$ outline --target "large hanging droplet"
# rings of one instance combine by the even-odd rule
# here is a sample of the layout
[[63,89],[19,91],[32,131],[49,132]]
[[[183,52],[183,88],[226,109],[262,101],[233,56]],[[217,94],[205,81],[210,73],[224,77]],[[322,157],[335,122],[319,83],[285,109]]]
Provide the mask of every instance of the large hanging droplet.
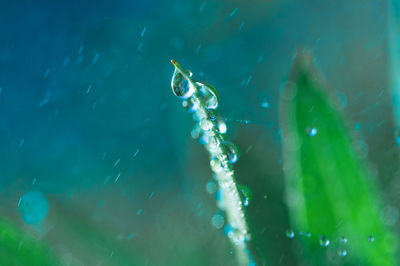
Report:
[[226,140],[223,144],[225,148],[227,157],[229,162],[229,163],[233,164],[233,163],[237,162],[237,161],[239,157],[239,150],[236,145],[231,142],[227,141]]
[[181,72],[181,71],[176,68],[175,69],[172,77],[171,84],[172,90],[175,95],[179,98],[184,98],[184,99],[188,98],[192,96],[195,90],[195,89],[192,85],[184,76]]
[[211,84],[204,82],[196,82],[196,83],[199,87],[199,91],[200,95],[204,102],[207,109],[215,109],[218,107],[218,103],[219,97],[217,90]]

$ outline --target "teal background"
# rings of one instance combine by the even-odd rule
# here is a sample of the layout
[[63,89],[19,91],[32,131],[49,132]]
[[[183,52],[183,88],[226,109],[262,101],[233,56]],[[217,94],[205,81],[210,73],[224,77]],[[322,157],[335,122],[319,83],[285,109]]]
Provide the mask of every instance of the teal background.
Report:
[[[67,265],[142,265],[233,265],[235,261],[229,241],[221,231],[212,227],[211,218],[217,210],[214,197],[205,191],[206,184],[212,177],[206,152],[189,135],[194,123],[171,92],[170,84],[173,68],[169,61],[174,58],[184,67],[192,70],[195,78],[212,83],[220,93],[220,113],[227,118],[228,136],[243,151],[236,167],[238,182],[251,188],[255,197],[247,209],[249,223],[260,253],[270,265],[301,265],[302,248],[295,239],[287,239],[285,231],[290,227],[285,197],[278,106],[281,83],[289,72],[295,51],[305,46],[310,47],[315,56],[314,62],[324,75],[333,95],[339,95],[344,113],[350,124],[357,129],[368,147],[367,158],[378,177],[378,183],[386,204],[398,209],[400,181],[398,151],[393,135],[392,111],[388,72],[386,1],[243,1],[238,0],[204,1],[129,1],[125,0],[109,1],[33,1],[0,1],[0,214],[51,247]],[[29,190],[39,190],[45,194],[49,203],[49,214],[40,224],[26,225],[18,212],[18,198]],[[265,99],[270,108],[260,106]]]

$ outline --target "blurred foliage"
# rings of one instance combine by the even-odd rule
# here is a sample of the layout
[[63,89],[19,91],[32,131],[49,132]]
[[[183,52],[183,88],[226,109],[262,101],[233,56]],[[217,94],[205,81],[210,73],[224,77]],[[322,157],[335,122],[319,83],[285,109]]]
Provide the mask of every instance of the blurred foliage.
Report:
[[0,265],[16,266],[25,265],[36,266],[57,265],[54,257],[48,248],[44,246],[41,242],[28,235],[7,220],[0,218]]
[[[384,224],[379,215],[381,201],[374,177],[364,159],[367,155],[365,142],[352,136],[342,115],[335,106],[335,102],[328,97],[328,93],[321,78],[314,69],[312,56],[303,50],[299,52],[288,80],[283,89],[281,101],[281,123],[283,131],[284,153],[284,167],[287,185],[287,201],[293,226],[296,230],[311,233],[311,238],[302,237],[301,241],[305,248],[305,252],[301,257],[315,265],[327,264],[326,259],[337,264],[354,265],[396,265],[397,239]],[[340,241],[340,237],[347,237],[348,243],[344,241]],[[340,256],[343,250],[349,255]]]

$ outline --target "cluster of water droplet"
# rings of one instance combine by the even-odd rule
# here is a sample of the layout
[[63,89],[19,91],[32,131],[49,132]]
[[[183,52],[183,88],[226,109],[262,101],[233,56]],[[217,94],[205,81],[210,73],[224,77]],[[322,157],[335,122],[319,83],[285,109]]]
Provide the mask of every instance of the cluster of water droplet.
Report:
[[[343,236],[339,238],[337,243],[340,245],[336,244],[337,250],[337,255],[341,257],[344,257],[348,255],[348,249],[347,245],[348,241],[348,237]],[[327,237],[323,235],[322,235],[318,237],[318,242],[321,247],[325,248],[327,247],[331,244],[331,240]],[[295,233],[292,229],[288,229],[287,231],[286,229],[286,236],[291,239],[295,238],[296,234]],[[300,236],[305,236],[305,237],[309,238],[311,237],[311,233],[307,232],[306,233],[301,231],[297,233]],[[371,235],[367,236],[367,241],[371,243],[372,242],[374,242],[375,238]]]
[[[239,150],[236,145],[226,139],[227,129],[224,118],[215,110],[218,106],[218,92],[210,83],[195,81],[192,77],[192,72],[184,69],[173,59],[172,62],[175,67],[171,82],[172,92],[179,98],[183,99],[183,106],[188,112],[192,113],[195,125],[190,135],[206,148],[210,156],[210,165],[211,169],[214,173],[215,182],[212,180],[208,182],[206,189],[211,194],[216,193],[217,205],[220,209],[225,211],[226,219],[219,213],[213,216],[212,221],[213,226],[217,228],[223,228],[225,234],[230,238],[233,243],[246,249],[246,242],[249,238],[247,226],[244,217],[244,213],[242,207],[248,205],[251,199],[249,189],[244,188],[239,190],[235,182],[234,173],[232,165],[239,159]],[[242,193],[244,199],[242,203],[239,193]]]

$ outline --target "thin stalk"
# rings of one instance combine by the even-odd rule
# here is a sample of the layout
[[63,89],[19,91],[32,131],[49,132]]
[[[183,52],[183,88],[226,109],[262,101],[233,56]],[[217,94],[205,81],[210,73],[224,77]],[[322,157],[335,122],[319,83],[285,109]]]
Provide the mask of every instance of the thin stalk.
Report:
[[211,170],[214,172],[214,177],[217,181],[222,196],[218,200],[217,205],[226,213],[227,223],[224,230],[235,248],[238,261],[240,265],[256,265],[248,247],[248,243],[250,236],[243,209],[243,205],[235,178],[235,175],[232,164],[237,161],[239,154],[238,148],[232,143],[225,139],[226,126],[224,120],[218,113],[216,109],[218,105],[218,93],[212,85],[204,82],[198,82],[191,78],[192,74],[189,70],[184,70],[176,61],[170,60],[175,67],[175,70],[171,84],[174,94],[179,98],[183,99],[183,105],[189,111],[193,113],[193,118],[196,124],[192,132],[192,136],[199,139],[209,153]]

